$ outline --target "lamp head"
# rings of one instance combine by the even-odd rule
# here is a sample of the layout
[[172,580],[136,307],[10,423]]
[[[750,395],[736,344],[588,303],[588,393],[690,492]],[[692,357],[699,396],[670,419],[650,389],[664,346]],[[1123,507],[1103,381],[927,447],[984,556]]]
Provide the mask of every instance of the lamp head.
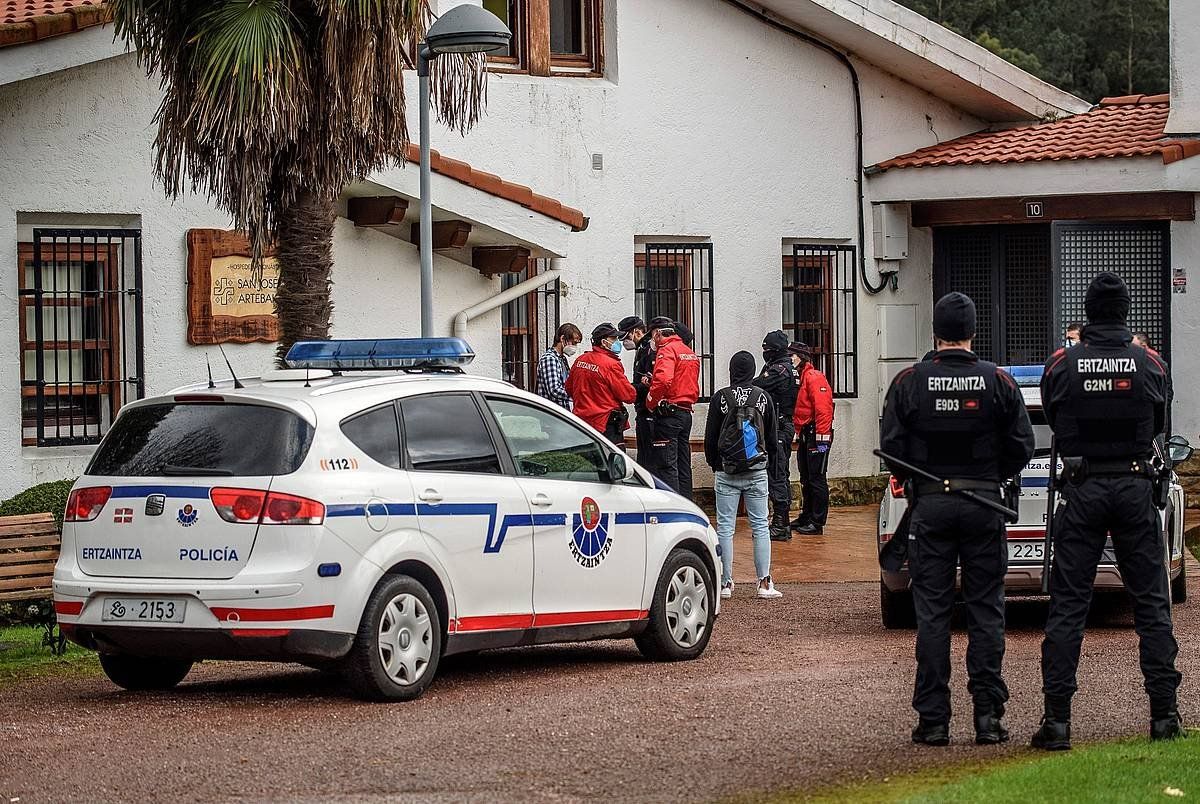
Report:
[[507,26],[496,16],[482,7],[470,4],[462,4],[452,8],[440,16],[429,28],[426,34],[426,42],[432,55],[447,53],[485,53],[502,49],[510,43],[512,35]]

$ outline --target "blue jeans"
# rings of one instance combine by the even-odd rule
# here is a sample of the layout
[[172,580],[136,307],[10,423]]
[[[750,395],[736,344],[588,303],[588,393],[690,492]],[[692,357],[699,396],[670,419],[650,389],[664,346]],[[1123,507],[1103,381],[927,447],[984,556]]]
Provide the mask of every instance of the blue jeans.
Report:
[[767,469],[763,468],[742,474],[732,475],[719,471],[715,473],[715,489],[717,517],[717,531],[722,557],[722,584],[732,583],[733,550],[732,546],[739,500],[744,497],[753,537],[756,574],[759,579],[769,575],[771,547],[769,535],[768,512],[769,483]]

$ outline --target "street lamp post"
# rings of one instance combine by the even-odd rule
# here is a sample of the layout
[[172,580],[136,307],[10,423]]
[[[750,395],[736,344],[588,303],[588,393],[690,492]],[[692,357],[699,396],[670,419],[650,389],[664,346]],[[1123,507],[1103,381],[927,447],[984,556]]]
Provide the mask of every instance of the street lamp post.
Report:
[[419,239],[421,318],[421,337],[433,337],[433,288],[431,175],[430,156],[430,67],[433,59],[444,53],[484,53],[502,49],[510,43],[512,34],[506,25],[492,13],[478,6],[463,4],[450,9],[430,26],[418,53],[418,68],[420,101],[419,122],[420,176],[420,232]]

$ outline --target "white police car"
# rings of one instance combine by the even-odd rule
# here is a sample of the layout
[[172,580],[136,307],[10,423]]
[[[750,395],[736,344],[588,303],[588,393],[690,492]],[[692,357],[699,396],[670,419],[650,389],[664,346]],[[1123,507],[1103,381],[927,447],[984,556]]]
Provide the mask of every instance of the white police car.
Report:
[[[693,659],[705,650],[719,609],[717,539],[703,512],[656,481],[573,415],[505,383],[460,373],[474,353],[456,339],[302,342],[289,352],[289,369],[242,383],[201,384],[126,405],[70,495],[53,586],[55,608],[64,634],[97,652],[108,678],[126,689],[165,689],[181,681],[196,660],[209,658],[296,661],[340,670],[357,694],[374,699],[413,699],[429,686],[444,655],[488,648],[631,636],[646,657],[659,660]],[[366,376],[345,371],[401,369],[402,373]]]
[[[1043,367],[1038,365],[1006,368],[1020,386],[1032,422],[1036,440],[1034,456],[1021,475],[1021,492],[1018,506],[1019,522],[1007,525],[1008,566],[1005,581],[1006,595],[1040,595],[1043,568],[1051,433],[1041,406],[1040,383]],[[1172,599],[1178,603],[1187,598],[1184,555],[1184,492],[1173,478],[1168,505],[1161,515],[1169,553],[1164,559],[1170,569]],[[881,570],[880,592],[882,622],[887,629],[916,627],[908,570],[906,565],[901,571]],[[879,505],[877,538],[880,549],[891,538],[908,504],[901,486],[892,477]],[[1119,591],[1123,586],[1110,539],[1096,574],[1095,589],[1102,592]],[[1191,452],[1185,441],[1171,444],[1174,462],[1185,460]]]

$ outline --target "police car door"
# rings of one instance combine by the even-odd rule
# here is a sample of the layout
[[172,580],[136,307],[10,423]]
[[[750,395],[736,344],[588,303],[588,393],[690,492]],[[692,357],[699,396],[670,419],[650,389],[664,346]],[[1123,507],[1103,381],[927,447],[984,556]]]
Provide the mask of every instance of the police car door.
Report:
[[643,503],[637,488],[609,481],[607,459],[612,447],[603,447],[598,439],[560,413],[545,406],[516,398],[488,395],[487,402],[516,467],[519,482],[530,503],[534,526],[534,600],[535,626],[563,626],[639,618],[646,565],[646,538]]
[[505,468],[474,396],[466,392],[431,394],[400,399],[402,440],[415,496],[419,526],[449,573],[455,602],[455,627],[458,632],[526,629],[532,625],[533,550],[529,508],[523,491]]

